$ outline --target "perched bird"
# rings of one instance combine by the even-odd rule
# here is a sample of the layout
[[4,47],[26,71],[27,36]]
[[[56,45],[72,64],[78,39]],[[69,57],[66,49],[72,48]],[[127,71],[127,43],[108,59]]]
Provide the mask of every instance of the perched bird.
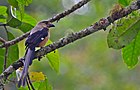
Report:
[[35,51],[35,47],[43,47],[48,40],[49,36],[50,36],[49,29],[51,27],[55,27],[54,25],[47,21],[43,21],[39,22],[31,31],[30,34],[27,39],[25,43],[26,49],[24,64],[24,65],[21,75],[20,80],[18,82],[18,87],[23,86],[25,86],[26,78],[28,71],[29,65],[33,64],[32,63],[33,58],[34,60]]

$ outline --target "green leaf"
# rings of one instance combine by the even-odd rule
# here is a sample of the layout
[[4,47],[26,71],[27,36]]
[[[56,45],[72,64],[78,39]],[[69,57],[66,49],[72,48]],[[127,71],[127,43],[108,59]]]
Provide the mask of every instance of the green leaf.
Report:
[[32,4],[32,0],[25,0],[25,5],[28,6],[31,2]]
[[131,1],[132,0],[118,0],[118,2],[124,6],[128,6]]
[[14,28],[18,28],[24,32],[26,32],[30,30],[35,26],[37,22],[36,19],[35,19],[31,16],[27,14],[24,14],[24,18],[22,18],[22,23],[21,21],[21,17],[20,19],[21,15],[19,11],[16,11],[16,18],[12,16],[11,11],[10,13],[10,9],[8,9],[8,10],[7,14],[8,12],[7,24],[12,27]]
[[17,0],[19,9],[20,11],[20,17],[21,15],[20,19],[22,22],[22,20],[24,16],[24,10],[25,4],[25,0]]
[[38,90],[53,90],[52,86],[49,84],[47,79],[44,80],[46,81],[40,82],[40,84]]
[[1,61],[0,66],[0,72],[1,74],[3,70],[4,58],[4,54],[5,50],[4,49],[0,49],[0,63]]
[[7,24],[8,25],[11,27],[15,28],[21,25],[23,23],[17,19],[13,17],[13,18],[10,19]]
[[8,14],[7,21],[7,25],[9,25],[11,27],[15,28],[21,25],[22,22],[12,15],[11,10],[10,12],[10,8],[8,8],[7,13]]
[[7,12],[6,14],[7,8],[6,6],[0,6],[0,22],[5,23],[6,22]]
[[[9,65],[15,61],[19,59],[19,52],[18,45],[16,44],[14,45],[10,47],[9,46],[8,53],[8,65]],[[14,39],[14,36],[10,33],[8,33],[8,39],[10,40]]]
[[7,10],[7,7],[5,6],[0,6],[0,15],[5,15]]
[[35,26],[37,22],[37,20],[31,16],[27,14],[24,14],[24,17],[22,21],[29,24],[33,26]]
[[122,54],[124,61],[124,63],[126,63],[128,67],[128,68],[132,68],[136,66],[135,65],[138,63],[138,58],[140,54],[140,49],[139,51],[140,45],[140,32],[139,32],[136,37],[129,45],[122,49]]
[[[58,73],[59,73],[59,69],[60,61],[58,50],[56,50],[54,51],[49,53],[45,56],[48,58],[49,62],[49,63],[52,68],[53,69]],[[53,43],[49,40],[48,40],[47,45]]]
[[31,0],[16,0],[18,3],[19,10],[20,12],[20,17],[21,15],[20,20],[22,20],[24,16],[24,10],[25,6],[27,6],[33,1]]
[[135,37],[139,31],[140,29],[139,24],[140,26],[140,19],[138,18],[130,18],[128,19],[122,19],[120,24],[120,22],[115,23],[117,24],[115,25],[114,25],[112,29],[109,33],[107,37],[107,40],[109,48],[120,49],[124,47],[130,43]]
[[[22,19],[22,23],[18,28],[24,32],[26,32],[30,30],[35,26],[37,22],[36,19],[31,16],[27,14],[24,14],[24,18]],[[20,14],[17,10],[17,18],[19,20],[21,19],[19,18],[18,17],[20,17]]]
[[20,25],[22,26],[17,27],[24,32],[26,32],[32,29],[33,27],[33,26],[27,23],[24,23],[24,22]]
[[18,6],[18,2],[15,0],[8,0],[8,3],[14,7],[17,8]]
[[[31,16],[25,13],[24,15],[24,19],[23,17],[22,22],[27,23],[33,26],[35,26],[37,22],[37,20]],[[17,19],[20,20],[20,12],[18,11],[16,12],[17,16]]]
[[0,15],[0,19],[5,19],[7,18],[3,15]]

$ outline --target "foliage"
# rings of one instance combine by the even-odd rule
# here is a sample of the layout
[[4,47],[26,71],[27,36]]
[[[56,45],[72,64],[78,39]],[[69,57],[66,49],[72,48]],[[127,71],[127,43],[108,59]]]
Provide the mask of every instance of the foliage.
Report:
[[138,48],[139,50],[139,40],[138,42],[139,38],[138,40],[139,36],[139,32],[140,28],[139,26],[140,22],[140,19],[136,17],[134,18],[128,18],[130,19],[124,18],[122,19],[116,23],[116,26],[115,24],[110,32],[109,31],[108,38],[108,44],[110,48],[119,49],[123,48],[122,51],[123,55],[122,53],[124,60],[124,62],[127,64],[128,68],[133,68],[138,62],[139,51]]
[[[139,49],[140,47],[140,31],[139,33],[140,27],[139,28],[140,23],[139,14],[140,13],[136,12],[126,17],[125,17],[121,19],[114,23],[107,37],[107,41],[109,48],[117,49],[118,50],[122,50],[122,56],[127,67],[131,69],[135,67],[138,62],[138,60],[140,53]],[[8,30],[8,34],[3,27],[2,31],[1,29],[0,37],[4,38],[6,40],[11,40],[19,36],[19,32],[23,33],[22,34],[27,32],[33,28],[36,24],[37,23],[37,19],[30,15],[26,13],[25,14],[26,10],[25,7],[32,3],[32,0],[8,0],[9,5],[11,5],[10,7],[4,6],[0,6],[0,23],[5,24],[9,26]],[[70,27],[70,28],[79,30],[93,22],[91,18],[95,19],[96,20],[102,16],[103,8],[101,8],[98,4],[101,2],[99,1],[98,0],[94,6],[97,10],[99,12],[92,11],[91,15],[84,16],[76,15],[72,18],[67,20],[67,18],[65,22],[58,22],[64,26],[57,25],[59,26],[55,27],[60,30],[57,33],[58,37],[53,37],[56,38],[61,37],[63,32],[64,35],[64,29],[66,29],[66,26]],[[30,76],[35,77],[30,79],[34,80],[33,84],[37,90],[52,90],[52,86],[50,85],[48,81],[48,77],[41,72],[32,72]],[[76,59],[81,60],[81,57],[84,58],[90,59],[91,58],[93,53],[86,53],[86,50],[90,48],[90,52],[93,49],[90,42],[86,41],[83,42],[85,43],[81,42],[82,48],[82,49],[79,47],[74,45],[72,51],[79,54],[80,58],[73,55]],[[45,58],[46,59],[47,57],[50,66],[52,69],[58,73],[61,73],[59,69],[60,65],[60,58],[58,50],[54,50],[56,51],[47,54]],[[19,53],[24,52],[19,50],[24,47],[21,46],[16,44],[16,45],[9,47],[8,54],[8,60],[7,64],[8,66],[13,62],[19,59]],[[86,74],[87,70],[84,71],[82,64],[81,66],[82,61],[78,61],[78,63],[74,69],[78,70],[80,67],[79,72],[83,73],[79,76],[81,77],[85,75],[84,79],[87,79],[88,77]],[[117,4],[118,3],[120,4],[124,7],[130,5],[131,0],[118,0]],[[5,49],[0,49],[0,60],[4,60],[4,55]],[[52,13],[60,10],[58,9],[60,8],[54,8],[50,10],[48,10]],[[62,64],[62,68],[63,68],[66,74],[67,74],[67,66],[66,66]],[[3,62],[1,62],[0,65],[0,71],[2,74],[3,66]],[[72,73],[77,71],[73,71],[69,70],[70,74],[67,76],[71,76]],[[73,79],[69,78],[66,79],[68,79],[70,84],[72,83]],[[20,89],[18,90],[23,90],[28,89],[27,85],[25,88],[18,88]],[[70,56],[71,58],[72,56],[70,52],[67,56],[69,56],[69,58],[65,58],[69,60]],[[51,5],[55,5],[52,3],[47,5],[50,7],[54,7]],[[50,39],[46,45],[48,45],[52,43]],[[97,58],[100,59],[100,57],[98,57],[98,54],[94,53]],[[89,54],[90,57],[86,57],[85,54]],[[46,63],[47,62],[43,63],[45,65],[45,69],[47,67]],[[55,2],[59,3],[59,0],[55,0]],[[92,16],[93,12],[97,16]],[[85,17],[91,17],[85,20]],[[69,29],[68,32],[71,32],[71,29]],[[98,78],[98,72],[94,75],[97,75]],[[85,89],[90,88],[88,87],[84,87]],[[84,46],[90,44],[89,48],[88,46]],[[79,51],[74,49],[76,49],[79,48]],[[89,70],[91,74],[93,72]],[[71,48],[68,47],[69,51]],[[78,84],[80,81],[77,80]],[[76,18],[78,17],[83,17],[81,18]],[[67,53],[62,53],[66,55]],[[41,2],[40,0],[40,3],[45,4]],[[47,74],[51,74],[49,73],[44,73]],[[103,79],[105,78],[102,75]],[[81,22],[83,23],[79,23],[79,21]],[[74,22],[74,24],[70,23]],[[100,45],[96,47],[100,47]],[[83,54],[83,50],[85,53]],[[39,67],[41,68],[43,65]],[[56,6],[59,7],[59,5]],[[71,90],[71,88],[68,89]],[[50,0],[49,3],[51,2]],[[104,2],[106,1],[101,1]],[[99,13],[100,15],[97,14]],[[94,48],[95,49],[96,45]],[[105,57],[101,58],[102,59]]]
[[[14,28],[18,31],[12,30],[8,30],[8,33],[3,33],[6,34],[7,35],[3,35],[8,37],[3,37],[5,39],[11,40],[17,37],[19,33],[18,33],[20,29],[21,31],[22,32],[26,32],[30,30],[34,27],[36,23],[36,19],[35,19],[31,16],[25,13],[24,10],[25,6],[27,6],[33,1],[31,0],[8,0],[8,1],[11,6],[12,7],[0,6],[0,23],[1,23],[5,24],[4,23],[12,28],[9,29],[13,29]],[[18,46],[17,44],[15,45],[10,47],[8,51],[9,55],[8,53],[8,60],[7,64],[8,66],[13,62],[19,59],[19,53]],[[57,50],[55,50],[55,53],[49,53],[47,56],[47,57],[50,62],[50,66],[57,72],[59,72],[59,55]],[[48,80],[47,79],[42,82],[40,82],[40,84],[38,88],[40,90],[50,90],[53,88],[48,84]],[[0,52],[0,56],[1,60],[4,60],[4,51],[5,51],[4,49],[0,49],[1,50]],[[1,65],[0,70],[3,70],[3,63],[0,64]],[[50,39],[47,45],[51,43]],[[0,36],[2,37],[3,34],[2,32]],[[21,90],[23,89],[21,88],[20,88]],[[38,74],[33,74],[36,75]],[[40,89],[43,88],[45,89]],[[40,73],[39,75],[41,75]]]

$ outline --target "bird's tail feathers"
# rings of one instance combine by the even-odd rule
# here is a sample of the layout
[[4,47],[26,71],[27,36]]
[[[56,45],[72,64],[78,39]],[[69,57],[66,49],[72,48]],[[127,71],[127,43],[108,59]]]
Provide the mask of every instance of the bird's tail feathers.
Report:
[[25,86],[26,78],[28,71],[29,65],[31,64],[34,57],[35,51],[35,49],[29,49],[31,48],[27,49],[27,51],[25,57],[24,66],[20,79],[18,83],[18,87],[23,86]]

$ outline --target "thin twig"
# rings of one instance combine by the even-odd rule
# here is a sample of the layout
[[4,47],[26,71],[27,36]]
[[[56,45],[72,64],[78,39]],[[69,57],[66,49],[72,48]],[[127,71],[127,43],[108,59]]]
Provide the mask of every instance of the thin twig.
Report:
[[47,20],[47,21],[52,22],[58,21],[62,18],[63,18],[76,10],[83,6],[91,0],[83,0],[79,2],[73,6],[71,8],[67,10],[62,12],[63,13],[58,14],[55,16]]
[[5,43],[7,41],[1,37],[0,38],[0,42]]
[[[118,11],[116,17],[115,15],[111,16],[113,15],[106,17],[108,18],[103,18],[99,20],[99,21],[83,30],[75,33],[72,33],[72,34],[57,41],[52,44],[49,45],[45,47],[40,49],[41,50],[36,51],[35,56],[35,58],[42,56],[50,52],[54,51],[54,50],[62,47],[66,45],[70,44],[70,43],[82,38],[91,34],[95,32],[106,28],[113,22],[128,15],[129,14],[133,11],[135,11],[139,9],[140,9],[140,0],[139,0],[135,2],[134,2],[129,6],[120,11]],[[0,80],[1,80],[5,77],[7,77],[13,72],[20,67],[24,66],[23,65],[23,61],[22,63],[23,58],[20,58],[19,60],[15,62],[6,69],[0,76]]]
[[32,90],[36,90],[35,89],[30,79],[29,74],[27,74],[27,78],[30,86],[31,86]]
[[[8,48],[10,48],[6,46],[5,49],[5,53],[4,57],[5,55],[4,62],[3,71],[6,69],[7,65],[8,52]],[[6,31],[6,32],[8,35],[8,31],[5,25],[4,26],[4,27]],[[9,39],[9,38],[8,37],[8,39]],[[6,42],[5,41],[5,43],[6,43]]]
[[5,47],[5,56],[4,54],[5,58],[4,56],[4,63],[3,70],[4,72],[7,66],[7,62],[8,54],[8,47]]
[[10,41],[5,42],[4,44],[0,45],[0,49],[1,48],[8,46],[8,47],[17,43],[21,41],[26,38],[29,34],[31,32],[28,32],[24,34]]
[[0,24],[0,26],[7,26],[7,24]]
[[31,90],[30,87],[29,83],[26,77],[26,82],[29,90]]
[[[62,18],[63,18],[68,15],[75,11],[90,1],[91,0],[83,0],[79,2],[73,6],[71,6],[73,7],[69,9],[64,11],[61,13],[60,13],[49,19],[47,21],[53,22],[58,21]],[[16,38],[12,40],[7,42],[4,44],[0,45],[0,48],[3,48],[4,47],[13,45],[19,42],[24,39],[28,36],[30,32],[28,32],[24,34],[19,37]]]

